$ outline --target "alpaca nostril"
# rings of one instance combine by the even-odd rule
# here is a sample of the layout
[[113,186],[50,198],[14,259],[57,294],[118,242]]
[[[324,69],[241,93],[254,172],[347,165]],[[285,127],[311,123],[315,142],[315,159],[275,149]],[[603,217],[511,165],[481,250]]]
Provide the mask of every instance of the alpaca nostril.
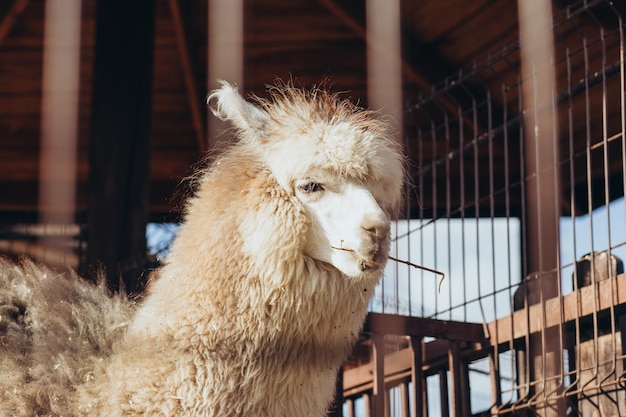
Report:
[[361,228],[370,234],[375,236],[379,236],[386,233],[389,227],[388,222],[382,216],[378,215],[369,215],[364,218],[362,223]]

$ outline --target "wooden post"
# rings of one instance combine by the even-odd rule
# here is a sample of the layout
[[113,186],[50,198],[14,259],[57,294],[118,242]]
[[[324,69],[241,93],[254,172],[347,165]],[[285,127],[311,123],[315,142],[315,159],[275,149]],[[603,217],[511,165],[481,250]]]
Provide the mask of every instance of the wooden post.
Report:
[[410,344],[412,351],[411,377],[413,384],[413,392],[412,415],[415,417],[420,417],[427,415],[425,407],[425,399],[424,390],[425,382],[422,368],[423,362],[423,342],[421,337],[411,336],[410,339]]
[[384,376],[385,378],[384,363],[385,356],[384,351],[384,334],[374,333],[372,336],[372,344],[373,352],[372,350],[374,371],[373,380],[373,411],[372,415],[375,417],[384,417],[386,404],[385,403],[385,387]]
[[448,360],[450,373],[451,393],[451,407],[452,405],[451,415],[455,417],[464,417],[469,416],[470,412],[469,387],[467,372],[461,359],[459,341],[449,340]]
[[[402,79],[401,28],[401,9],[399,0],[366,0],[367,77],[368,99],[368,107],[381,111],[397,122],[400,128],[403,124]],[[397,139],[402,145],[403,141],[402,135],[398,135]]]
[[[551,2],[547,0],[522,0],[518,2],[520,28],[521,66],[523,82],[524,116],[524,153],[526,173],[525,195],[526,213],[526,250],[527,270],[538,275],[538,294],[532,294],[539,303],[559,295],[559,208],[560,184],[558,169],[558,137],[556,119],[556,87],[554,71],[554,41]],[[530,382],[537,382],[531,392],[538,404],[535,411],[546,417],[559,416],[566,414],[561,400],[556,400],[562,390],[562,359],[561,326],[546,328],[544,319],[541,334],[529,336]]]
[[150,149],[155,7],[154,0],[109,0],[97,2],[96,13],[96,29],[90,153],[88,235],[87,261],[90,267],[104,266],[110,286],[114,289],[120,288],[120,278],[123,274],[123,284],[128,292],[136,291],[139,287],[138,272],[146,256],[145,230],[149,212],[149,167]]
[[[208,4],[208,43],[207,84],[210,91],[218,86],[218,80],[224,80],[237,85],[241,93],[245,95],[244,76],[244,0],[210,0]],[[212,148],[223,131],[230,127],[228,123],[209,115],[207,125],[207,133],[208,141],[207,148]]]
[[[81,9],[81,4],[79,0],[58,2],[46,2],[45,11],[41,123],[41,138],[39,176],[39,223],[46,225],[58,225],[64,228],[75,223],[76,166],[79,96]],[[40,243],[44,247],[42,260],[50,264],[68,266],[72,257],[70,236],[40,237]],[[15,12],[23,11],[24,2],[14,2]],[[3,36],[0,27],[0,41]]]
[[438,372],[439,380],[439,394],[440,400],[441,414],[440,412],[441,417],[450,417],[450,411],[448,399],[449,399],[448,379],[446,371],[442,369]]

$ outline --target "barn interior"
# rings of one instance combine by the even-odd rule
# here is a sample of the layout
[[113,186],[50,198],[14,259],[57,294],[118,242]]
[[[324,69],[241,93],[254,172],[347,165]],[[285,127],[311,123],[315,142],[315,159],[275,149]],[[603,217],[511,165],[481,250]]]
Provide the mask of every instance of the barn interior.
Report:
[[390,261],[359,342],[338,380],[336,406],[329,412],[345,416],[626,415],[626,280],[622,261],[626,256],[624,186],[626,179],[626,88],[625,33],[626,4],[607,0],[478,0],[470,2],[457,0],[132,0],[7,0],[0,3],[0,255],[16,258],[26,255],[58,267],[72,267],[87,277],[104,266],[111,288],[139,291],[161,260],[146,238],[147,224],[161,231],[174,230],[190,187],[187,179],[229,138],[224,125],[212,118],[204,100],[220,79],[236,83],[244,94],[266,97],[268,85],[280,78],[308,88],[324,85],[363,107],[378,109],[395,120],[410,168],[404,213],[394,224],[394,256],[438,273]]

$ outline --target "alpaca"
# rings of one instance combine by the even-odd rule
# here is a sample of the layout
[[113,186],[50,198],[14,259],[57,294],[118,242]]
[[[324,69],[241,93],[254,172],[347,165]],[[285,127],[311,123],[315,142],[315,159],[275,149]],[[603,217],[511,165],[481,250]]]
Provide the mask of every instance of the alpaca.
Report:
[[306,91],[281,82],[270,88],[270,98],[246,100],[225,81],[207,99],[216,117],[232,122],[238,139],[197,176],[197,189],[186,205],[184,220],[165,263],[143,299],[134,303],[71,275],[62,276],[26,261],[18,265],[0,262],[0,416],[177,416],[322,417],[332,399],[339,367],[350,351],[363,323],[369,301],[382,274],[390,246],[390,220],[399,213],[404,175],[404,159],[387,123],[376,113],[364,110],[321,89]]

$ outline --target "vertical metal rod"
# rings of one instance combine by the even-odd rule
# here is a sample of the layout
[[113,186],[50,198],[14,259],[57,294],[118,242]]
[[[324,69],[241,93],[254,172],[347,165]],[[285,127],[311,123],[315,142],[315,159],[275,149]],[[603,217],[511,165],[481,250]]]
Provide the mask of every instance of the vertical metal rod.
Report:
[[[511,223],[510,177],[511,175],[509,161],[509,134],[508,129],[504,129],[503,134],[504,185],[505,216],[506,222],[506,246],[507,268],[507,291],[509,300],[513,300],[513,269],[511,259],[512,259],[511,238]],[[491,377],[492,385],[492,404],[491,413],[495,414],[502,403],[502,389],[501,366],[499,352],[500,347],[496,345],[491,353],[492,357]],[[502,122],[503,126],[507,126],[509,114],[507,95],[508,85],[502,79],[501,84]],[[510,360],[510,375],[515,375],[515,365],[513,360]],[[512,401],[513,387],[515,384],[514,379],[511,385],[509,401]],[[513,303],[509,303],[509,307],[508,314],[513,314],[514,310]],[[509,341],[509,351],[514,352],[513,340]],[[497,338],[498,336],[496,329],[496,334],[491,336]]]
[[[619,37],[620,89],[619,91],[620,101],[621,132],[622,166],[622,182],[624,185],[624,189],[626,189],[626,73],[625,56],[624,23],[621,16],[616,13],[618,17]],[[626,315],[620,315],[619,320],[621,339],[621,352],[622,373],[617,379],[620,381],[626,381]],[[618,415],[626,412],[625,400],[618,409]],[[623,389],[626,383],[621,383]]]
[[501,404],[501,388],[500,369],[500,365],[498,357],[498,346],[489,351],[489,358],[490,364],[489,373],[491,385],[491,392],[492,406],[490,410],[491,414],[494,415],[497,413],[499,405]]
[[[461,257],[460,261],[463,266],[463,270],[465,275],[465,266],[467,261],[466,256],[466,214],[465,163],[465,158],[461,157],[459,159],[459,176],[458,180],[460,185],[460,200],[461,238]],[[458,106],[459,132],[459,148],[458,150],[462,156],[465,143],[465,134],[462,121],[463,117],[462,116],[463,112],[461,106]],[[468,299],[468,287],[465,277],[462,281],[463,293],[463,299],[464,301]],[[467,319],[467,307],[466,303],[463,303],[463,316],[464,320]]]
[[[435,269],[439,268],[438,263],[439,256],[437,241],[437,224],[436,220],[438,216],[438,211],[439,207],[438,200],[438,192],[437,188],[438,182],[438,172],[437,165],[433,163],[431,178],[431,185],[432,189],[431,193],[432,197],[432,217],[433,221],[432,226],[434,230],[432,234],[433,262]],[[431,135],[432,157],[432,161],[436,161],[438,157],[437,152],[437,130],[434,121],[431,119]],[[435,313],[439,313],[439,298],[435,296],[434,301],[434,309]]]
[[[480,187],[481,183],[480,178],[479,144],[477,139],[479,134],[478,129],[478,108],[475,96],[471,96],[472,108],[472,115],[474,128],[473,135],[473,165],[474,187],[474,203],[475,217],[474,221],[475,233],[475,245],[476,259],[481,259],[481,248],[480,241],[481,237],[480,228]],[[482,296],[481,279],[476,280],[477,290],[477,294],[479,298]],[[476,277],[481,277],[481,262],[476,262]],[[479,305],[483,319],[484,317],[481,301]],[[468,300],[464,300],[465,305]]]
[[[609,308],[609,323],[604,325],[604,330],[608,327],[610,331],[610,335],[602,336],[601,337],[598,355],[601,362],[609,362],[608,366],[602,363],[602,375],[599,375],[598,383],[601,388],[601,394],[605,397],[600,399],[600,413],[611,414],[615,411],[612,406],[611,401],[616,401],[601,387],[613,376],[615,376],[617,368],[617,357],[618,353],[616,343],[616,320],[614,308]],[[602,130],[604,177],[604,189],[606,221],[606,237],[608,244],[606,265],[599,266],[599,269],[605,269],[608,276],[598,277],[600,279],[612,279],[614,278],[611,266],[611,226],[610,193],[609,180],[610,182],[608,138],[609,137],[608,126],[608,98],[606,72],[602,70]],[[602,49],[602,69],[607,68],[607,62],[606,39],[604,28],[599,26]],[[612,284],[610,287],[610,297],[614,300],[614,289]],[[596,257],[592,255],[592,259]]]
[[[452,219],[451,206],[451,181],[449,180],[451,177],[450,159],[446,157],[445,164],[445,176],[446,180],[445,182],[446,186],[445,193],[445,206],[446,228],[447,229],[446,240],[447,246],[445,256],[447,259],[447,270],[451,272],[453,259],[452,252],[451,217]],[[450,145],[451,138],[449,117],[447,112],[444,112],[445,136],[445,150],[446,154],[450,154],[451,150]],[[453,293],[452,286],[448,285],[447,287],[448,309],[453,305],[452,295]],[[452,312],[450,312],[450,317],[452,320]],[[464,315],[463,320],[468,318]]]
[[[424,294],[425,282],[424,275],[424,271],[420,269],[420,277],[419,281],[421,298],[420,303],[420,315],[425,316],[425,310],[426,302]],[[422,167],[424,163],[423,141],[424,141],[421,128],[418,133],[418,162]],[[424,179],[422,175],[419,176],[417,195],[418,201],[424,201]],[[420,262],[424,262],[424,233],[419,233]],[[419,227],[421,231],[424,224],[424,204],[419,204]]]

